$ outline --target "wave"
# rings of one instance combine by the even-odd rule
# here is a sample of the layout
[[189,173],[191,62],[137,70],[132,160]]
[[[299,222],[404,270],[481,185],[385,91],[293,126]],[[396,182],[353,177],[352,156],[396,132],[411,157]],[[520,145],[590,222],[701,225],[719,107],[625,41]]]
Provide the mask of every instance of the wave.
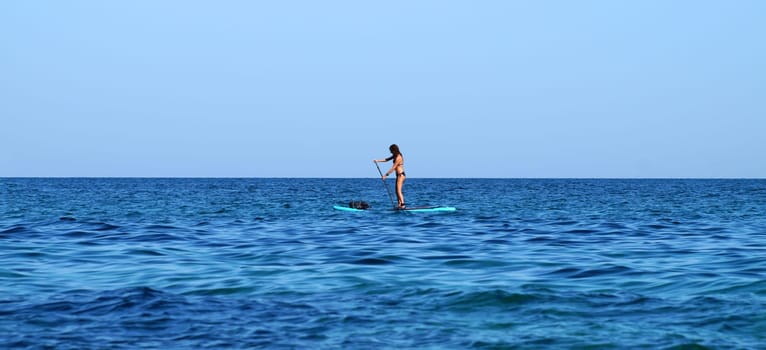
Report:
[[23,233],[32,233],[36,232],[36,231],[27,227],[23,225],[15,225],[10,228],[6,229],[0,231],[0,235],[9,235]]
[[542,300],[540,295],[524,293],[513,293],[498,289],[493,290],[449,293],[442,296],[444,300],[439,303],[439,307],[449,311],[468,311],[472,312],[488,308],[503,308],[517,306],[524,304],[536,302]]
[[384,265],[393,264],[394,262],[390,260],[381,258],[363,258],[361,259],[353,260],[348,263],[362,265]]
[[614,265],[615,266],[610,266],[595,268],[588,268],[566,267],[550,272],[549,275],[569,278],[574,279],[578,279],[596,277],[612,277],[615,275],[622,275],[635,272],[634,270],[626,266]]

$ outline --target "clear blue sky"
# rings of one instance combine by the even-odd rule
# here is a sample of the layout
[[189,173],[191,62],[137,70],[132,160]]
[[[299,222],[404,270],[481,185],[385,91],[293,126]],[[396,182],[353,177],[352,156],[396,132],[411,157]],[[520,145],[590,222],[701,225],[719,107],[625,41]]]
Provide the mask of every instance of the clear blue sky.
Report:
[[766,177],[766,0],[515,1],[37,1],[0,1],[0,176],[182,176],[301,177],[371,177],[377,174],[371,159],[387,156],[389,143],[398,143],[405,155],[408,177]]

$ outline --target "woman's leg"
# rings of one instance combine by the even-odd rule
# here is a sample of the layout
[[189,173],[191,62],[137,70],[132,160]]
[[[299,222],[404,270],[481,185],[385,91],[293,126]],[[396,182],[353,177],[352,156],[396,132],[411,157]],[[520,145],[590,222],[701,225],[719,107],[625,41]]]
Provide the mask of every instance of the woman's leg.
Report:
[[403,207],[405,206],[405,202],[402,190],[403,185],[405,178],[404,174],[396,178],[396,193],[399,207]]

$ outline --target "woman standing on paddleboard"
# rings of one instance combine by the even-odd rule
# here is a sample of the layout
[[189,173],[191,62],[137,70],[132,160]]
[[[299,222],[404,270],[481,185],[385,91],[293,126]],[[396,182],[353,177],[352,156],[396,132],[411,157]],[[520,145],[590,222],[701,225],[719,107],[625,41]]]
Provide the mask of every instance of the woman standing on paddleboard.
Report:
[[398,207],[401,209],[405,208],[405,203],[403,194],[402,189],[405,178],[406,178],[404,170],[403,161],[403,157],[399,149],[398,145],[392,144],[389,148],[392,155],[384,160],[374,160],[375,163],[382,162],[386,162],[393,159],[393,164],[391,168],[381,177],[385,181],[386,177],[392,173],[392,172],[396,172],[396,194],[398,203]]

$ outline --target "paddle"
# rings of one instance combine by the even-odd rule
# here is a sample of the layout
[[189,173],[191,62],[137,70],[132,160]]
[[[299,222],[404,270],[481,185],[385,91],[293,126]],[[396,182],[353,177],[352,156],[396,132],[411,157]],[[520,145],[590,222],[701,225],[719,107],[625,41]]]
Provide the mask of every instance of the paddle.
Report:
[[393,197],[389,188],[387,185],[386,181],[383,179],[383,175],[382,172],[379,167],[378,162],[374,162],[379,173],[382,181],[386,189],[392,205],[392,208],[396,209],[397,208],[394,204],[394,202]]

